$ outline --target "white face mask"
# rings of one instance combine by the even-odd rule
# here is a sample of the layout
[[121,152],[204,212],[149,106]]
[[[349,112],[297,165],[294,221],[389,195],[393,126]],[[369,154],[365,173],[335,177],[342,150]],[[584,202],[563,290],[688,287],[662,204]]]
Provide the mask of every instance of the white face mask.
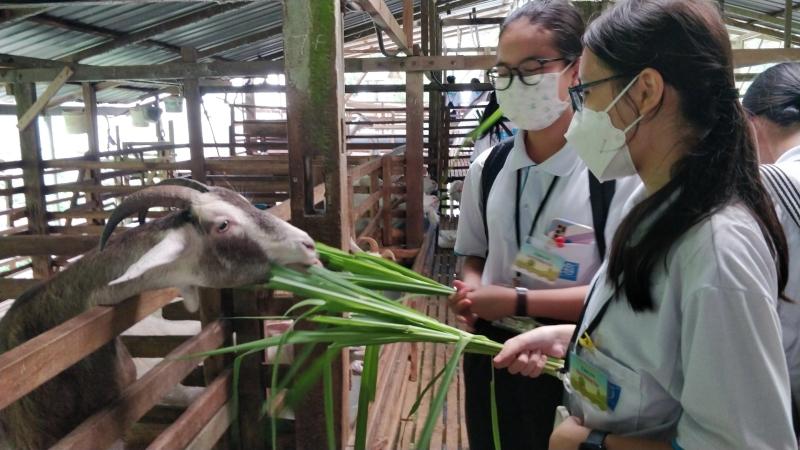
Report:
[[640,116],[623,130],[618,129],[613,125],[608,112],[630,88],[637,79],[638,74],[609,105],[604,111],[594,111],[584,106],[581,110],[574,113],[570,126],[565,136],[568,143],[573,147],[592,173],[602,182],[637,174],[626,141],[626,133],[636,125],[644,116]]
[[539,79],[538,83],[532,86],[524,84],[520,79],[512,80],[508,89],[496,91],[497,100],[502,113],[522,130],[538,131],[547,128],[557,120],[568,106],[568,102],[561,100],[559,94],[559,82],[562,74],[570,68],[571,64],[560,72],[539,74],[526,77],[526,81]]

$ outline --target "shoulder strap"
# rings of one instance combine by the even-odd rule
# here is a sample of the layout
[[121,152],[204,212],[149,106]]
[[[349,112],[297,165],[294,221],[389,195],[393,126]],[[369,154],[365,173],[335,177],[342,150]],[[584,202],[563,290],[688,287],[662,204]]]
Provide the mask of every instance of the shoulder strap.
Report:
[[601,259],[605,257],[606,252],[605,229],[610,207],[615,191],[615,179],[602,183],[588,170],[589,180],[590,201],[591,205],[595,240]]
[[765,165],[760,166],[762,178],[768,188],[779,200],[783,209],[787,212],[797,226],[800,228],[800,191],[796,183],[786,172],[776,165]]
[[488,242],[489,238],[486,211],[486,207],[491,188],[499,173],[502,169],[508,156],[514,145],[514,138],[512,137],[496,145],[491,151],[485,162],[481,175],[481,199],[480,208],[487,245],[487,254],[488,252]]

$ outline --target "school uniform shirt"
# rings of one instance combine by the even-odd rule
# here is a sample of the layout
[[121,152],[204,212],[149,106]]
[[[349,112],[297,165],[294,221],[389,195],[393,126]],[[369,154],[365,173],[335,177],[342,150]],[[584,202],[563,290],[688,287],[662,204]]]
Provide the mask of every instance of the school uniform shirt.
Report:
[[[655,306],[654,310],[635,313],[623,293],[611,302],[591,335],[595,349],[579,347],[578,354],[606,374],[608,381],[621,388],[614,410],[601,410],[572,388],[568,376],[565,383],[570,394],[570,412],[583,420],[585,426],[618,434],[673,441],[684,449],[797,449],[792,430],[787,367],[781,346],[780,327],[776,309],[777,295],[777,277],[775,265],[764,237],[751,213],[742,204],[730,204],[690,229],[673,244],[664,262],[654,265],[651,291]],[[578,330],[581,335],[612,295],[604,264],[597,274],[584,318]],[[641,187],[631,199],[626,210],[646,197]]]
[[[789,252],[789,277],[785,292],[785,296],[799,303],[778,302],[778,312],[783,329],[783,344],[787,359],[794,400],[797,410],[800,411],[800,229],[778,199],[774,198],[777,213],[786,235]],[[800,186],[800,145],[787,151],[776,161],[776,165],[794,180],[796,186]]]
[[[555,177],[559,177],[535,227],[534,234],[543,237],[554,219],[564,219],[593,228],[587,168],[569,144],[538,166],[529,157],[525,148],[525,132],[518,132],[514,138],[514,147],[510,152],[490,191],[486,213],[491,251],[487,254],[487,243],[480,206],[481,200],[481,175],[490,151],[483,152],[470,167],[464,182],[455,249],[457,255],[486,258],[481,284],[510,286],[517,272],[511,268],[518,251],[514,226],[517,180],[517,173],[520,172],[520,202],[519,227],[522,244],[526,241],[537,210]],[[560,288],[588,284],[601,262],[596,244],[565,244],[581,260],[575,280],[558,279],[552,284],[521,274],[520,285],[532,289]],[[620,221],[622,205],[640,182],[637,176],[617,181],[615,193],[610,209],[605,230],[606,242],[609,247],[615,230]]]

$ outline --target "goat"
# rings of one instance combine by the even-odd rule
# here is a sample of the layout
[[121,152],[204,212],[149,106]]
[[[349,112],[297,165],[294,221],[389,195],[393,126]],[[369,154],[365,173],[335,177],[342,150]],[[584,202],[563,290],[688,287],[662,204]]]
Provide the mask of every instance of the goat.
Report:
[[[94,250],[51,279],[23,293],[0,321],[0,354],[97,305],[112,305],[144,291],[179,286],[190,309],[197,309],[197,287],[226,288],[266,281],[271,263],[309,265],[318,262],[313,240],[309,235],[267,212],[257,209],[239,194],[224,188],[212,187],[187,180],[168,180],[131,194],[114,210],[103,232],[98,250]],[[86,419],[120,395],[123,389],[135,380],[135,370],[131,357],[119,339],[115,339],[0,412],[0,426],[5,433],[5,444],[0,436],[0,448],[37,449],[49,447]],[[111,238],[112,231],[125,218],[156,206],[178,208],[175,212]]]

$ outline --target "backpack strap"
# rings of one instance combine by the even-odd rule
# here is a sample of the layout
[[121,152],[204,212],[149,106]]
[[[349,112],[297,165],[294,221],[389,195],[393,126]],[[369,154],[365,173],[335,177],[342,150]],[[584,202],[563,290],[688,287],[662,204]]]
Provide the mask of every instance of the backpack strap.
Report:
[[480,208],[487,245],[487,253],[488,255],[489,242],[488,225],[487,221],[486,208],[490,191],[499,173],[502,169],[507,158],[514,146],[514,136],[496,145],[491,151],[485,162],[481,175],[481,199]]
[[800,228],[800,189],[798,189],[797,183],[783,170],[779,167],[775,165],[765,165],[760,165],[760,172],[765,183],[768,188],[778,199],[782,207],[792,219],[796,225]]
[[616,182],[612,180],[602,183],[589,171],[587,170],[589,178],[590,201],[591,205],[595,240],[601,259],[605,258],[606,250],[605,229],[609,211],[615,192]]

